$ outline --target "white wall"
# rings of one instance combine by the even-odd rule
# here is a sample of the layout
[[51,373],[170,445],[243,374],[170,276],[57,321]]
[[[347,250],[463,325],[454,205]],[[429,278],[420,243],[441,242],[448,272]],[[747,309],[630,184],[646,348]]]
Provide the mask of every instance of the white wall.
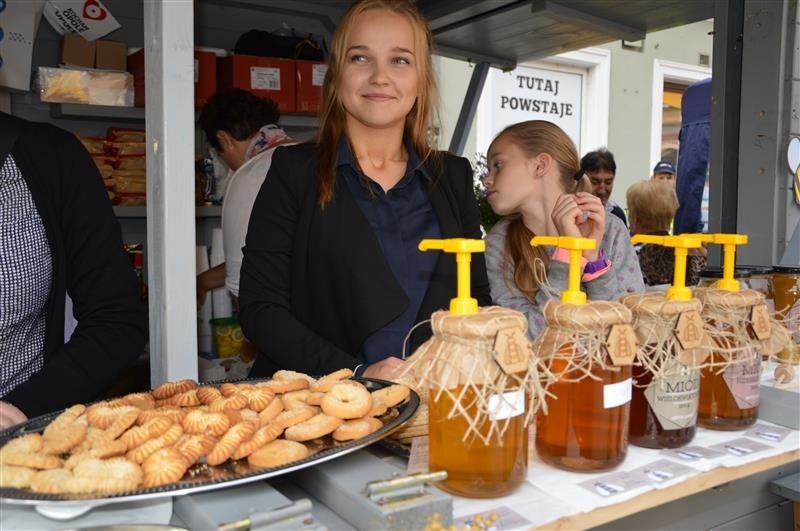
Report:
[[[655,59],[669,62],[697,66],[701,54],[707,55],[711,64],[713,43],[713,21],[704,21],[685,26],[648,34],[641,50],[625,50],[619,41],[600,46],[611,53],[610,72],[608,134],[607,147],[614,153],[618,165],[616,185],[612,197],[618,203],[625,205],[625,190],[635,182],[649,177],[652,169],[651,158],[651,129],[653,102],[653,65]],[[453,134],[463,98],[472,72],[472,66],[465,62],[446,58],[438,58],[438,68],[442,105],[440,147],[446,149]],[[465,148],[465,156],[474,163],[476,148],[474,123]],[[583,145],[584,153],[601,146]]]

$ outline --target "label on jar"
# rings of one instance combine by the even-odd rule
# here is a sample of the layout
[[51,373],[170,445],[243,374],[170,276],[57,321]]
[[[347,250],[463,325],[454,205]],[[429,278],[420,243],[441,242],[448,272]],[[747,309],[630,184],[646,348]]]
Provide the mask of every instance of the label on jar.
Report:
[[525,412],[525,393],[523,388],[517,390],[493,395],[489,397],[488,404],[489,419],[493,421],[511,418],[521,415]]
[[632,394],[632,379],[630,378],[618,383],[603,385],[603,405],[604,409],[608,409],[620,406],[630,402]]
[[669,430],[686,428],[695,425],[698,410],[700,373],[698,369],[686,369],[685,372],[674,374],[669,373],[678,371],[667,371],[668,376],[652,380],[645,389],[644,394],[649,405],[662,427]]
[[759,387],[760,367],[760,355],[753,360],[748,362],[743,362],[733,363],[726,368],[723,374],[723,378],[727,386],[735,400],[739,409],[750,409],[758,406],[760,397]]
[[791,329],[793,342],[800,344],[800,324],[800,299],[798,299],[787,313],[784,321],[788,323],[795,323],[796,328],[792,331]]

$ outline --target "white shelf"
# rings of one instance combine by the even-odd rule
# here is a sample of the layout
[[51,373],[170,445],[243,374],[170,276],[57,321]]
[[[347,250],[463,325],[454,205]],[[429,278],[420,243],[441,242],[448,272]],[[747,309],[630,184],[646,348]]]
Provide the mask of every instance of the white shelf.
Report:
[[[115,215],[119,218],[146,218],[147,206],[114,206],[113,208]],[[195,206],[195,217],[199,218],[220,217],[222,208],[220,205],[207,205],[203,206]]]
[[51,116],[54,118],[65,119],[96,120],[106,120],[136,122],[145,122],[145,109],[142,107],[130,107],[77,104],[54,103],[51,106]]
[[[59,119],[68,119],[101,121],[120,121],[144,123],[145,119],[145,107],[129,107],[58,103],[51,103],[51,117]],[[317,114],[301,114],[289,113],[281,116],[279,123],[282,127],[292,130],[312,130],[318,128],[319,120]]]

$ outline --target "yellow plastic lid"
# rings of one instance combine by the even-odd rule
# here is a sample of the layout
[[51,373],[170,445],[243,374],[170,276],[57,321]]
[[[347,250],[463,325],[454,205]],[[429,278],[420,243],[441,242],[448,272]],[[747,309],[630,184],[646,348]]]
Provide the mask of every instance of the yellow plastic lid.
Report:
[[703,239],[701,235],[693,234],[686,234],[674,236],[663,236],[638,234],[631,238],[632,243],[644,243],[655,244],[674,248],[674,270],[673,283],[667,291],[666,296],[667,300],[684,301],[692,300],[692,290],[685,285],[686,279],[686,264],[688,253],[688,249],[701,247]]
[[438,250],[456,254],[457,272],[457,296],[450,301],[450,313],[455,314],[473,314],[478,312],[478,301],[471,297],[470,265],[472,253],[485,251],[485,241],[477,239],[453,238],[451,239],[426,239],[421,241],[419,245],[419,251]]
[[570,304],[581,305],[586,303],[586,294],[580,290],[581,266],[581,258],[583,250],[591,250],[596,248],[596,241],[589,238],[582,238],[563,236],[556,237],[546,236],[536,236],[530,242],[531,246],[544,245],[549,245],[558,247],[569,250],[569,267],[568,288],[561,295],[561,301]]

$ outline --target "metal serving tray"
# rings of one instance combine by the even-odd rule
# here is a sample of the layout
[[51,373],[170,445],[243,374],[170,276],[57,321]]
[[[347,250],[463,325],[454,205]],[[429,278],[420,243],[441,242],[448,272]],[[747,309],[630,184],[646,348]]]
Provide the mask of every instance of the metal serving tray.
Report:
[[[234,462],[228,461],[221,466],[194,465],[181,481],[160,487],[140,489],[103,496],[96,495],[40,494],[26,490],[13,488],[0,488],[0,501],[9,504],[35,506],[37,511],[46,516],[60,519],[76,517],[96,507],[113,503],[169,497],[230,487],[275,477],[316,465],[355,451],[383,439],[412,418],[420,403],[419,396],[411,389],[408,401],[391,409],[383,416],[384,426],[366,437],[343,443],[334,442],[330,436],[306,444],[312,452],[309,457],[275,468],[252,470],[245,460]],[[0,432],[0,447],[11,438],[32,432],[41,432],[61,411],[38,417]],[[353,378],[372,391],[394,384],[388,381],[363,378]],[[264,381],[261,379],[237,381],[241,383]]]

